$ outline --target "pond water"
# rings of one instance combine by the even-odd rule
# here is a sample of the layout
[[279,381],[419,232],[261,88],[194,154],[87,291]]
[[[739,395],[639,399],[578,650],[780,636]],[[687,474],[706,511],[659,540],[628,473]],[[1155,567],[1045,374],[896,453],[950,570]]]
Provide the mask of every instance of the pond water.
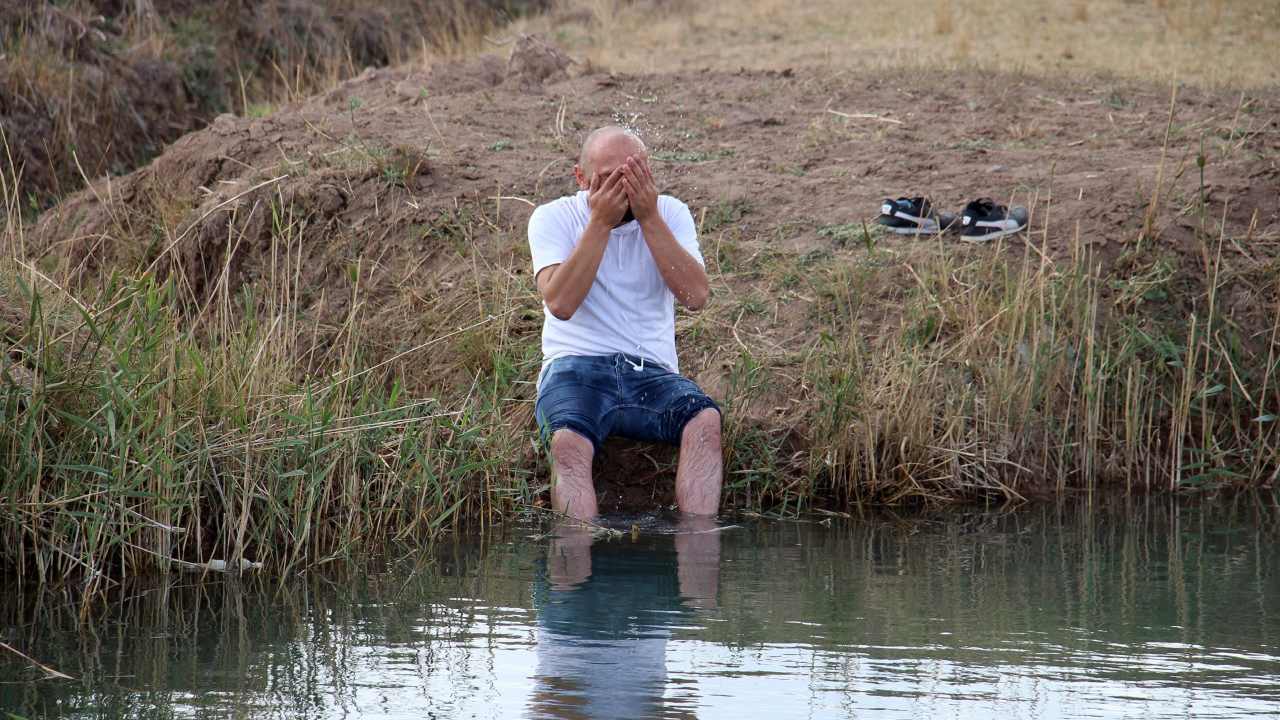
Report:
[[182,578],[130,589],[91,624],[81,624],[69,598],[3,598],[3,641],[75,679],[54,681],[8,652],[0,656],[0,717],[121,718],[903,717],[1024,718],[1090,717],[1224,718],[1280,715],[1280,553],[1274,552],[1280,514],[1256,505],[1209,509],[1160,503],[1112,508],[1044,507],[1007,513],[957,513],[923,519],[734,520],[737,526],[709,533],[704,525],[650,526],[609,539],[564,526],[512,524],[477,539],[340,578],[313,576],[286,581]]

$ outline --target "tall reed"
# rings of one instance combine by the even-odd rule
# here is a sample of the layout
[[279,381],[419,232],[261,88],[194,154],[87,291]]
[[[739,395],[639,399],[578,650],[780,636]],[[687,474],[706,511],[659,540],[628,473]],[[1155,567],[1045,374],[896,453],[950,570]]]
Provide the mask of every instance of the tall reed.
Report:
[[[83,577],[90,592],[149,569],[201,569],[211,559],[233,568],[261,562],[285,570],[323,563],[390,538],[426,540],[470,520],[535,500],[530,468],[508,466],[527,446],[524,428],[511,420],[514,386],[537,359],[502,330],[507,313],[491,312],[465,328],[472,342],[482,342],[490,363],[465,395],[446,398],[408,396],[401,364],[372,359],[358,312],[362,272],[351,274],[353,306],[349,319],[324,349],[325,363],[313,365],[312,332],[298,306],[301,228],[280,205],[271,239],[272,274],[234,294],[223,281],[203,306],[186,293],[176,274],[163,281],[146,271],[112,272],[95,288],[74,288],[23,259],[16,172],[4,180],[7,216],[0,270],[0,332],[6,347],[0,399],[0,563],[37,582]],[[475,281],[490,286],[489,310],[514,305],[519,286]]]
[[[1204,296],[1187,315],[1150,323],[1116,308],[1116,299],[1103,300],[1102,285],[1112,281],[1078,241],[1067,263],[1047,263],[1032,234],[1021,248],[995,247],[988,252],[924,251],[906,262],[914,281],[903,292],[906,310],[901,328],[874,343],[852,331],[828,338],[811,357],[806,373],[818,410],[811,415],[811,467],[819,497],[831,495],[852,500],[949,500],[986,496],[1006,500],[1103,488],[1141,490],[1266,486],[1280,473],[1276,426],[1277,319],[1262,353],[1251,351],[1241,328],[1225,319],[1217,299],[1220,252],[1204,281]],[[884,282],[869,275],[834,271],[827,281],[841,289],[826,322],[835,327],[856,328],[870,287]]]

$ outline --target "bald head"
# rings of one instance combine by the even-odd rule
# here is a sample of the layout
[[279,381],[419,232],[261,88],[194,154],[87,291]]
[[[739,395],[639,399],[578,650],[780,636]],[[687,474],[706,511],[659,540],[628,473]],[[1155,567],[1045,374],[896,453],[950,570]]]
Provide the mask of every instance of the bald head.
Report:
[[646,156],[645,144],[631,130],[615,125],[600,127],[591,132],[583,143],[578,164],[581,175],[589,179],[594,171],[600,171],[602,175],[607,175],[615,168],[625,163],[627,156]]

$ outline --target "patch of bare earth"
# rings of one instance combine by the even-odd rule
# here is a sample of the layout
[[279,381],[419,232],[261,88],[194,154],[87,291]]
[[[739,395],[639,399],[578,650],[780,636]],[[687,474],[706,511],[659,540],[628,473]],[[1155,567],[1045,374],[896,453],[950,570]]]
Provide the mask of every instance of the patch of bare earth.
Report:
[[[1280,245],[1280,96],[1273,92],[1211,93],[1131,84],[1098,84],[964,73],[904,78],[810,72],[692,72],[658,75],[605,74],[573,63],[534,78],[508,75],[512,65],[490,56],[463,63],[369,71],[320,96],[259,119],[225,116],[176,142],[151,164],[125,177],[98,181],[48,213],[28,237],[27,253],[49,271],[70,270],[81,284],[98,282],[108,269],[146,267],[179,281],[195,324],[211,300],[290,275],[291,300],[302,312],[299,347],[316,373],[325,370],[327,349],[351,322],[361,326],[369,363],[393,358],[418,393],[467,393],[497,339],[470,329],[484,321],[527,351],[517,369],[533,381],[542,314],[531,279],[524,225],[534,205],[576,190],[570,174],[579,143],[589,129],[615,121],[634,127],[648,142],[663,190],[688,202],[695,215],[714,290],[710,308],[677,320],[682,368],[722,401],[736,381],[729,373],[745,350],[772,372],[729,421],[787,438],[783,446],[799,453],[815,400],[795,360],[815,352],[822,332],[858,332],[871,341],[901,332],[903,296],[916,281],[911,263],[930,254],[1003,255],[1013,262],[1059,262],[1083,251],[1106,277],[1162,262],[1177,276],[1177,294],[1145,299],[1142,313],[1186,313],[1205,301],[1205,250],[1196,233],[1205,222],[1222,257],[1219,297],[1229,317],[1259,343],[1270,326]],[[951,238],[916,240],[877,233],[872,222],[882,198],[922,194],[955,211],[979,195],[1032,208],[1031,231],[997,245],[969,246]],[[874,293],[855,328],[822,325],[823,291],[816,279],[825,267],[867,263],[869,242],[876,248]],[[653,477],[670,474],[670,452],[619,462],[626,447],[606,459],[605,508],[669,501],[669,487],[651,489]],[[509,422],[532,429],[532,382],[510,401]],[[443,341],[409,353],[437,336]]]

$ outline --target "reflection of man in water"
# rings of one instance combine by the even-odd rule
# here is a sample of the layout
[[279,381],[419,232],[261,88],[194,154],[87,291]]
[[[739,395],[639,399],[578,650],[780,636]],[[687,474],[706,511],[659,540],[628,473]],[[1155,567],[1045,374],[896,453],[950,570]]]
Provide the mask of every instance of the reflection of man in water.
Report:
[[538,662],[530,713],[532,717],[581,718],[669,717],[691,715],[690,708],[672,707],[664,699],[667,683],[665,656],[671,626],[687,622],[690,609],[715,607],[719,567],[719,535],[712,520],[684,518],[677,534],[606,540],[593,544],[590,529],[570,522],[558,527],[549,548],[545,570],[536,580],[535,603],[538,613]]

